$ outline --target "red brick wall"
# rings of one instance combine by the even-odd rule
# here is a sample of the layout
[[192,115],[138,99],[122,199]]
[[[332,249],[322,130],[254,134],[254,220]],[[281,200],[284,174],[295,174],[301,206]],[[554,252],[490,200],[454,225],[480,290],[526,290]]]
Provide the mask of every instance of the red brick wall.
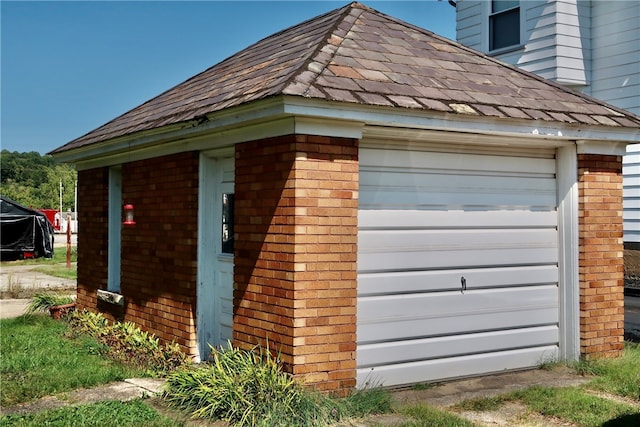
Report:
[[164,341],[175,341],[192,355],[198,350],[195,327],[197,279],[198,193],[198,152],[188,152],[178,154],[124,164],[122,171],[122,193],[123,203],[132,203],[135,208],[135,226],[124,226],[122,230],[121,281],[121,292],[125,297],[125,320],[134,322],[145,330],[151,331]]
[[96,297],[97,289],[107,289],[107,253],[108,231],[108,190],[109,172],[108,168],[97,168],[99,169],[83,170],[78,172],[78,221],[80,225],[78,232],[77,299],[78,308],[95,310],[97,302]]
[[108,185],[108,168],[79,172],[79,219],[80,223],[78,241],[78,302],[81,308],[104,312],[108,318],[134,322],[142,329],[153,333],[164,341],[177,341],[187,353],[194,354],[198,350],[195,328],[197,278],[198,152],[189,152],[123,164],[122,169],[122,203],[132,203],[135,208],[135,225],[122,227],[121,262],[121,293],[125,298],[125,307],[120,309],[96,300],[96,289],[107,289]]
[[235,214],[234,329],[234,344],[246,348],[268,342],[270,347],[280,352],[286,367],[290,372],[319,389],[341,392],[355,387],[357,214],[358,182],[357,141],[350,139],[295,135],[240,144],[236,146]]
[[579,269],[580,291],[580,334],[581,354],[585,356],[600,357],[617,356],[623,348],[624,330],[623,255],[622,190],[622,157],[615,156],[580,154],[578,158],[579,224]]

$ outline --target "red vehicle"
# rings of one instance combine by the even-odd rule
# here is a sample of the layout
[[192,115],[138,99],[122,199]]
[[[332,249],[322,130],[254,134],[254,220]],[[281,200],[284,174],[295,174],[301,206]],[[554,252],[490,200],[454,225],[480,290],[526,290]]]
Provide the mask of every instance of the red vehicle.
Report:
[[56,218],[56,214],[58,211],[54,209],[37,209],[37,211],[44,213],[51,224],[56,231],[60,231],[60,223],[59,218]]

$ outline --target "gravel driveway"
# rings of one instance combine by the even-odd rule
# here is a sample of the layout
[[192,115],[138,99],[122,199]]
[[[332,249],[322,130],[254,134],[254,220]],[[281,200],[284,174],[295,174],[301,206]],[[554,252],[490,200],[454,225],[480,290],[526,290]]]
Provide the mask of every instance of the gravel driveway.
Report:
[[[23,314],[29,302],[29,298],[38,291],[52,290],[58,292],[67,292],[75,296],[76,290],[76,281],[67,279],[58,278],[40,273],[33,270],[39,267],[38,265],[11,265],[7,266],[3,265],[0,269],[0,318],[7,318],[16,317]],[[77,267],[72,264],[72,268]]]
[[[0,298],[4,299],[9,298],[30,298],[35,292],[49,290],[59,291],[68,290],[75,294],[76,284],[75,280],[66,279],[50,276],[34,270],[41,266],[35,265],[3,265],[0,270]],[[77,268],[72,263],[72,268]]]

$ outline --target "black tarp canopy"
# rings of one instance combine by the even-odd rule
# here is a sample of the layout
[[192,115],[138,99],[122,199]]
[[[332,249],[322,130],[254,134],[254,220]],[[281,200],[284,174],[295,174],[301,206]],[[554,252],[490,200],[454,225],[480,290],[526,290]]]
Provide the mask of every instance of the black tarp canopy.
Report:
[[54,231],[52,226],[45,214],[25,207],[10,199],[0,195],[0,254],[2,258],[15,257],[21,257],[26,253],[32,254],[36,257],[42,257],[51,258],[53,255],[53,247]]

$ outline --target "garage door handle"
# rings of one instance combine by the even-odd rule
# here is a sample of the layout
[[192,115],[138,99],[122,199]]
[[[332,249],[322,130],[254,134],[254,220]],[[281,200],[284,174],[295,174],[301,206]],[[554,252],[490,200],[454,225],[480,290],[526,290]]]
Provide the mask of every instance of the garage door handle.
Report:
[[464,293],[464,292],[467,288],[466,283],[466,279],[463,275],[461,278],[461,293],[465,294]]

